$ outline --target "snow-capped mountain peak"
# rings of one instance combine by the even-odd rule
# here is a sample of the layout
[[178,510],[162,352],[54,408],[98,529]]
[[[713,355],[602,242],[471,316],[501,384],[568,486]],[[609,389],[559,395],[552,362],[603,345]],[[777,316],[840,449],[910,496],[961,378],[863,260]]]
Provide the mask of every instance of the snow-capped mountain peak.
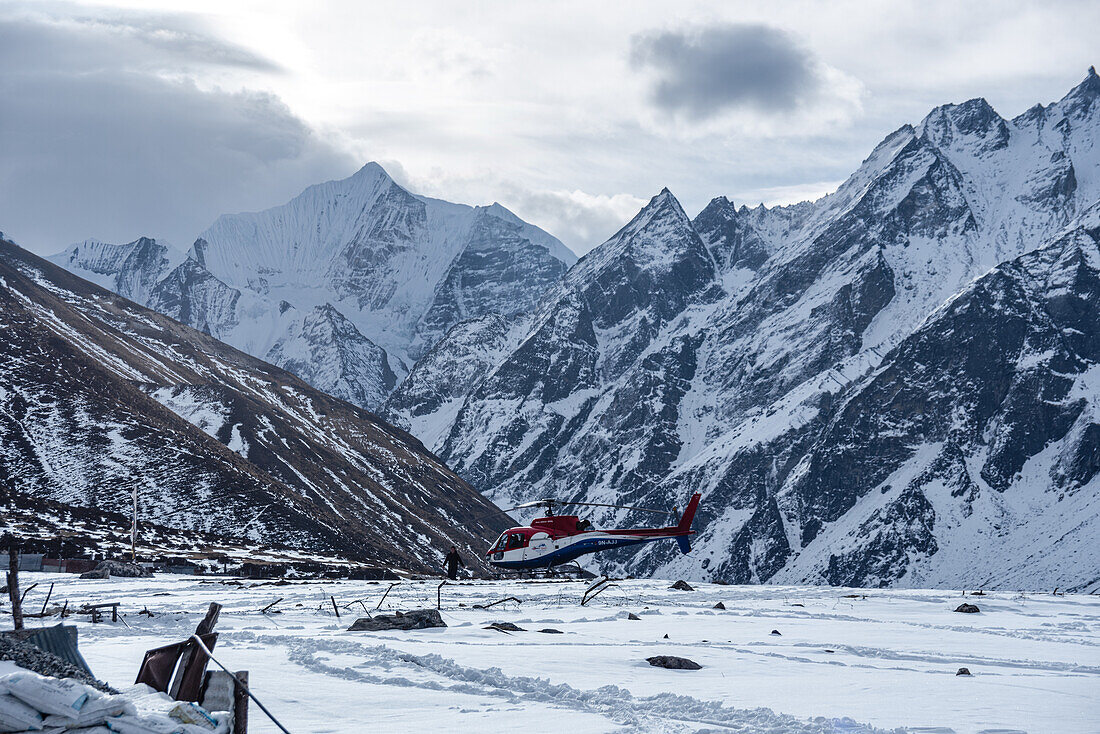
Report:
[[[311,186],[287,203],[263,211],[223,215],[197,238],[188,256],[164,257],[144,263],[140,287],[127,285],[126,295],[259,357],[272,360],[365,407],[377,409],[395,383],[404,377],[415,360],[457,322],[496,313],[510,318],[532,309],[543,290],[557,281],[577,258],[555,238],[499,205],[472,207],[416,195],[396,183],[378,163],[368,163],[350,177]],[[118,292],[121,282],[129,283],[136,264],[126,262],[123,249],[101,243],[79,251],[104,274],[85,271],[99,283]],[[65,267],[77,267],[72,248],[52,259]],[[321,318],[328,308],[340,315],[339,320]],[[308,367],[302,356],[321,361]]]

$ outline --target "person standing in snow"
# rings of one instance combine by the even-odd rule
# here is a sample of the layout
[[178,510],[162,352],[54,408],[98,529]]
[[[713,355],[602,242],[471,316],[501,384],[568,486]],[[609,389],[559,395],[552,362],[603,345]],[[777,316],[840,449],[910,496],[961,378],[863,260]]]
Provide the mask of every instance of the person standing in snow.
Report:
[[459,566],[466,568],[457,550],[456,546],[452,546],[450,553],[446,556],[445,561],[448,579],[456,580]]

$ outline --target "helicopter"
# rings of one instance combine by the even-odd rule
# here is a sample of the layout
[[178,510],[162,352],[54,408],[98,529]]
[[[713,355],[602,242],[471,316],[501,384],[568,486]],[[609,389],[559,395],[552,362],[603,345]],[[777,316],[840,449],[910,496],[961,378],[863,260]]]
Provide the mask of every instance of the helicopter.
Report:
[[690,528],[702,495],[694,493],[677,525],[660,528],[645,528],[597,530],[576,515],[555,515],[554,508],[578,506],[618,508],[676,516],[675,509],[671,512],[638,507],[582,502],[563,502],[552,499],[543,499],[521,504],[504,511],[538,507],[545,508],[545,515],[533,520],[529,526],[511,528],[503,533],[486,553],[490,564],[499,568],[513,570],[547,569],[573,561],[583,555],[671,538],[675,538],[682,553],[690,552],[689,537],[696,533]]

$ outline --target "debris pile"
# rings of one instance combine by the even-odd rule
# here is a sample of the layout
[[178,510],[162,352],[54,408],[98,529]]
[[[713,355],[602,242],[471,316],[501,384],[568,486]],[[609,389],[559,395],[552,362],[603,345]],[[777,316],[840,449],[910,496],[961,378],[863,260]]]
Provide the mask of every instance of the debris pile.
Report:
[[51,653],[27,642],[3,634],[0,638],[0,660],[7,660],[22,668],[46,676],[75,679],[82,683],[92,686],[105,693],[115,693],[114,689],[90,676],[87,672]]
[[20,670],[0,677],[0,731],[107,731],[125,734],[146,734],[152,732],[168,734],[229,734],[231,717],[228,712],[211,713],[194,703],[177,701],[141,683],[115,694],[108,694],[74,679],[43,676],[28,670]]

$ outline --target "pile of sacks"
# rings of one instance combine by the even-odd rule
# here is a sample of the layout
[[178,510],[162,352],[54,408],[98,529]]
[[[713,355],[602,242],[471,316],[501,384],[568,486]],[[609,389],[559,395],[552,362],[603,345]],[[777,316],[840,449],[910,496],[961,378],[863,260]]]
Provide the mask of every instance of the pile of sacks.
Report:
[[29,671],[19,670],[0,678],[0,732],[14,732],[40,734],[76,733],[91,734],[228,734],[230,730],[230,714],[226,712],[211,713],[194,703],[178,701],[143,684],[139,684],[115,694],[106,694],[72,679],[45,677]]

